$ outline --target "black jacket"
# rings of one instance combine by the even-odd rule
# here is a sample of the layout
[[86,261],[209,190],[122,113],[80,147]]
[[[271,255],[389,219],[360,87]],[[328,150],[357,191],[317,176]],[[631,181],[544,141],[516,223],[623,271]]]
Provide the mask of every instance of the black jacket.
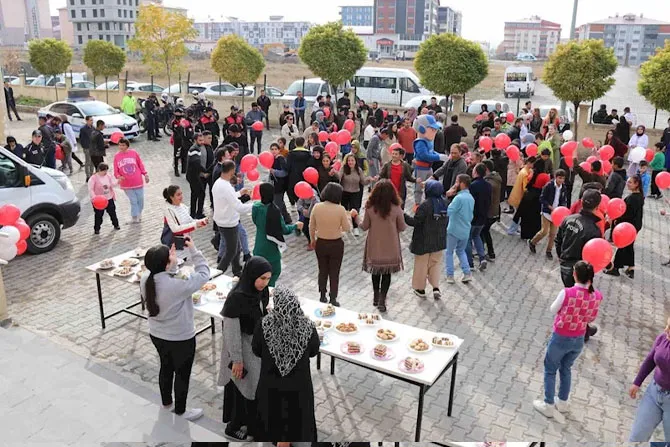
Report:
[[223,139],[222,145],[226,145],[234,142],[239,145],[239,150],[238,163],[244,155],[249,154],[248,141],[245,133],[241,133],[239,137],[236,138],[229,134]]
[[481,226],[486,224],[491,203],[492,187],[484,178],[477,178],[470,184],[470,192],[475,201],[472,225],[475,226]]
[[603,193],[609,197],[610,199],[615,198],[622,198],[626,183],[627,178],[627,174],[625,170],[621,169],[622,170],[614,170],[608,179]]
[[95,156],[104,157],[106,154],[106,146],[102,132],[95,129],[92,133],[91,140],[90,155]]
[[37,145],[31,142],[23,148],[22,159],[27,163],[41,166],[44,164],[46,151],[43,144]]
[[502,151],[495,150],[490,152],[491,154],[491,159],[494,163],[494,170],[501,176],[503,188],[505,188],[507,184],[508,171],[509,159],[506,155],[503,155]]
[[520,133],[521,129],[515,126],[512,126],[508,129],[507,134],[512,141],[519,139],[520,139]]
[[[406,200],[407,190],[406,182],[416,183],[417,179],[413,175],[413,171],[412,167],[408,163],[403,161],[402,164],[403,168],[402,177],[400,185],[400,191],[397,191],[404,202],[405,198]],[[391,180],[392,160],[383,165],[380,171],[379,176],[381,178]]]
[[565,184],[569,185],[573,185],[574,184],[575,176],[576,176],[574,168],[569,167],[565,161],[565,157],[561,156],[559,166],[559,168],[564,170],[566,173],[566,177]]
[[453,161],[451,158],[446,162],[433,174],[433,178],[438,179],[443,176],[442,182],[445,191],[449,190],[454,184],[458,175],[466,173],[467,168],[467,164],[463,158],[459,158],[459,161]]
[[384,122],[383,111],[382,109],[378,107],[374,112],[371,108],[371,111],[375,119],[375,126],[379,128],[381,128]]
[[[552,206],[554,202],[556,194],[556,188],[555,181],[551,181],[544,186],[540,195],[541,211],[543,213],[549,213],[553,212],[549,209],[549,206]],[[564,183],[561,188],[558,202],[558,206],[567,206],[567,188]]]
[[589,240],[602,237],[601,229],[596,225],[601,219],[588,211],[582,210],[579,214],[569,215],[563,222],[558,230],[555,242],[557,254],[560,260],[560,264],[564,266],[572,266],[577,262],[582,260],[582,251],[584,246]]
[[259,107],[267,114],[268,111],[271,104],[271,102],[270,98],[266,95],[264,96],[259,96],[256,101]]
[[[201,177],[201,174],[211,173],[214,162],[214,157],[212,148],[208,146],[199,146],[195,144],[189,149],[187,161],[187,172],[186,176],[188,180],[193,180]],[[202,164],[201,155],[201,151],[206,151],[206,161],[205,165]]]
[[344,110],[348,111],[351,107],[351,103],[350,99],[345,97],[340,97],[337,102],[337,106],[338,110]]
[[626,222],[631,223],[635,228],[638,233],[642,228],[643,218],[644,196],[640,193],[634,193],[627,196],[624,200],[626,204],[626,210],[623,216],[616,220],[615,225],[621,222]]
[[411,253],[418,255],[439,252],[446,249],[447,231],[447,215],[434,215],[432,200],[425,200],[418,207],[413,217],[407,214],[404,215],[405,222],[410,226],[414,227],[410,248]]
[[287,159],[288,181],[288,190],[289,194],[293,194],[294,186],[299,182],[304,180],[303,176],[303,172],[309,165],[310,161],[312,158],[310,151],[303,148],[297,148],[289,152]]
[[85,125],[80,129],[79,136],[79,141],[82,148],[86,149],[90,149],[92,140],[92,133],[95,128]]
[[445,140],[445,150],[448,152],[453,144],[460,143],[463,137],[467,137],[467,133],[465,129],[457,123],[455,124],[452,123],[451,125],[445,127],[443,131]]
[[607,124],[611,124],[611,119],[608,123],[608,113],[606,110],[600,109],[594,113],[592,117],[592,120],[594,124]]
[[5,87],[4,90],[5,95],[5,99],[7,106],[14,106],[15,104],[15,100],[14,96],[13,89],[12,87]]
[[286,192],[288,176],[287,161],[283,156],[279,156],[275,158],[273,166],[274,174],[270,176],[270,178],[273,184],[275,189],[275,193],[282,193]]
[[593,182],[600,183],[604,188],[607,182],[605,177],[594,172],[589,173],[582,168],[579,164],[577,159],[575,157],[574,162],[574,169],[576,173],[580,176],[584,184]]
[[202,132],[207,131],[211,132],[212,136],[212,143],[214,147],[218,147],[218,143],[221,130],[218,122],[215,117],[209,118],[206,116],[202,116],[195,126],[195,132]]

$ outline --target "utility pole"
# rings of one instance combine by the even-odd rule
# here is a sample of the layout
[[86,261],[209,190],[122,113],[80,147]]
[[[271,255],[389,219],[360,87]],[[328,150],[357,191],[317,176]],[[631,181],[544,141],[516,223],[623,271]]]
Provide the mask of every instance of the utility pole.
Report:
[[[577,15],[578,5],[578,0],[574,0],[572,18],[570,32],[570,40],[575,40],[575,32]],[[561,110],[560,112],[561,116],[564,116],[566,111],[566,102],[562,100],[561,105]],[[575,117],[576,115],[578,111],[575,111]]]

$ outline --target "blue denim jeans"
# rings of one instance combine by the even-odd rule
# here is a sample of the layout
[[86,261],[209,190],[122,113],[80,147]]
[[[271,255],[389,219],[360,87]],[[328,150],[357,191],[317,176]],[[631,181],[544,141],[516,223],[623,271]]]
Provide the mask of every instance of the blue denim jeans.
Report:
[[584,336],[572,337],[567,337],[552,333],[547,349],[544,362],[544,375],[545,397],[544,401],[548,404],[554,405],[554,400],[556,388],[556,374],[558,370],[560,377],[560,381],[558,397],[563,401],[567,401],[569,396],[571,385],[571,367],[580,354],[584,346]]
[[462,271],[466,275],[470,274],[470,270],[466,253],[467,239],[459,239],[452,235],[447,234],[447,246],[445,254],[445,258],[446,272],[447,276],[454,277],[454,251],[458,257]]
[[[663,423],[664,435],[666,442],[670,441],[670,391],[661,389],[653,380],[645,391],[644,395],[640,401],[636,417],[631,430],[629,442],[648,442],[657,426],[662,422]],[[657,445],[665,445],[662,442]]]
[[472,250],[473,244],[479,258],[480,262],[485,256],[485,250],[483,241],[481,237],[481,233],[485,225],[477,226],[473,225],[471,228],[470,237],[468,241],[466,249],[466,253],[468,260],[469,265],[474,265]]
[[135,188],[133,189],[128,189],[124,190],[130,202],[131,212],[131,217],[136,217],[140,216],[143,210],[144,204],[144,188]]

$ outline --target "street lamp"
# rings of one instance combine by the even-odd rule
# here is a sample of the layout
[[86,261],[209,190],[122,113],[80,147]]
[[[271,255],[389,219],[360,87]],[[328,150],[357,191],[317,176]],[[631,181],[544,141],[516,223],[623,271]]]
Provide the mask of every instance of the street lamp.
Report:
[[[578,5],[578,0],[574,0],[570,32],[570,40],[575,39],[575,32],[577,15]],[[561,101],[561,108],[560,115],[564,117],[566,110],[566,101]],[[576,116],[577,111],[575,111]]]

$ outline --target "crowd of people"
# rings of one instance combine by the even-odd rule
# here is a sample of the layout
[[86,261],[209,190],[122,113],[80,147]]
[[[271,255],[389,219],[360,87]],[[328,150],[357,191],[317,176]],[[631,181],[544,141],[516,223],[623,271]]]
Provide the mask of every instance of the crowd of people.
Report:
[[[150,335],[161,359],[160,386],[163,406],[194,421],[203,411],[186,408],[188,383],[195,350],[192,295],[209,279],[209,267],[189,236],[191,232],[209,227],[204,205],[209,190],[218,270],[231,270],[236,282],[222,309],[224,337],[219,384],[224,387],[224,419],[227,437],[236,440],[317,440],[309,359],[318,353],[319,343],[314,326],[302,312],[294,293],[283,287],[274,288],[274,311],[266,312],[270,288],[281,283],[282,258],[288,234],[305,235],[307,252],[315,252],[320,302],[340,306],[339,279],[344,252],[343,234],[366,235],[361,268],[372,278],[372,305],[383,314],[396,302],[388,297],[392,275],[404,269],[400,233],[412,227],[410,251],[414,256],[411,290],[419,299],[442,299],[441,278],[449,285],[455,282],[454,254],[458,260],[463,284],[472,282],[474,270],[484,271],[497,259],[491,230],[507,213],[512,217],[505,234],[520,237],[534,255],[544,239],[547,263],[557,254],[563,288],[549,308],[556,317],[544,360],[545,397],[532,403],[544,416],[559,418],[567,409],[571,383],[571,367],[598,328],[592,324],[605,297],[594,287],[594,267],[582,259],[582,249],[590,239],[605,237],[619,222],[628,222],[641,232],[645,197],[663,197],[652,178],[670,167],[670,124],[650,163],[623,158],[634,148],[650,146],[644,125],[636,125],[628,107],[621,117],[603,107],[592,118],[613,126],[603,140],[616,151],[608,174],[597,159],[585,170],[576,158],[568,158],[560,151],[569,127],[554,108],[543,118],[529,101],[520,117],[482,107],[472,151],[463,140],[468,134],[455,114],[449,119],[434,99],[419,110],[411,108],[401,114],[359,101],[355,111],[347,94],[336,103],[327,95],[310,106],[300,92],[292,105],[286,105],[279,119],[281,136],[268,146],[273,160],[265,181],[250,187],[258,178],[243,166],[246,154],[262,153],[263,127],[269,128],[270,99],[261,94],[246,114],[234,106],[222,120],[207,106],[198,121],[178,106],[171,121],[174,175],[185,174],[190,190],[190,208],[184,202],[184,193],[177,184],[166,187],[163,194],[166,201],[161,243],[146,254],[147,275],[142,278],[143,296],[148,306]],[[108,208],[95,211],[94,232],[99,234],[105,210],[118,230],[115,187],[124,190],[131,204],[131,222],[141,222],[144,184],[150,180],[141,158],[123,138],[110,166],[103,161],[109,144],[102,132],[106,123],[87,117],[78,142],[85,154],[85,163],[77,158],[77,142],[65,117],[40,117],[40,125],[25,148],[9,136],[7,145],[25,161],[56,168],[56,144],[63,152],[61,169],[72,171],[72,159],[85,167],[91,197],[105,195]],[[654,380],[645,393],[631,435],[631,441],[648,441],[655,427],[670,414],[665,401],[670,392],[670,321],[642,366],[629,394],[634,398],[643,380],[656,368]],[[621,268],[633,280],[636,265],[634,243],[617,251],[605,274],[619,276]],[[611,223],[600,210],[601,194],[625,200],[626,212]],[[503,147],[483,148],[482,137],[494,137],[506,134],[521,156],[511,158]],[[168,275],[180,256],[195,264],[195,273],[184,281]],[[331,152],[324,147],[334,132],[349,127],[350,140]],[[240,215],[249,214],[256,229],[252,252]],[[569,207],[572,213],[557,226],[551,213],[559,207]],[[297,185],[308,180],[312,187],[309,195],[297,194]],[[557,371],[561,379],[557,401],[555,395]],[[580,191],[573,192],[577,176],[581,178]],[[174,243],[177,237],[185,242],[178,250]],[[603,144],[594,141],[594,155]],[[533,144],[537,155],[526,153]]]

